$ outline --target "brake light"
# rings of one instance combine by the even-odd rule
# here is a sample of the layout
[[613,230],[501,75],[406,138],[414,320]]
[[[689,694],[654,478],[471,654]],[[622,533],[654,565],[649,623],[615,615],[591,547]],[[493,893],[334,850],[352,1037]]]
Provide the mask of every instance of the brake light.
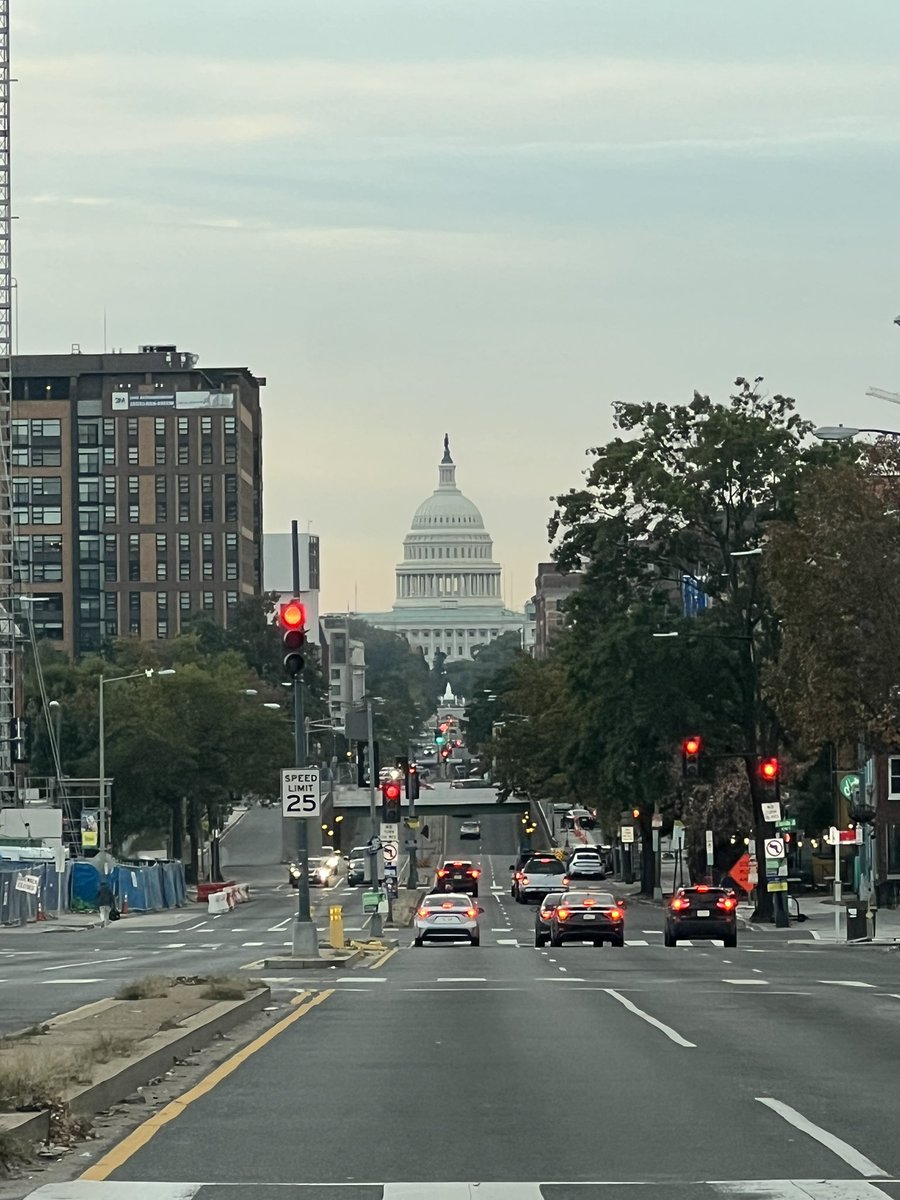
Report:
[[514,878],[518,881],[521,881],[525,879],[525,874],[521,871],[517,871]]
[[566,920],[570,914],[570,910],[564,907],[556,908],[556,915],[559,920]]
[[470,908],[466,910],[466,915],[471,919],[475,919],[477,915],[477,910],[474,908]]
[[689,900],[686,898],[675,897],[671,903],[671,908],[676,911],[689,908],[690,904]]
[[708,892],[710,890],[708,885],[698,885],[696,889],[697,892],[704,893]]
[[730,911],[736,907],[736,903],[734,899],[730,897],[722,897],[717,902],[717,907]]
[[527,886],[529,882],[528,876],[522,874],[518,877],[520,883]]
[[455,867],[462,867],[464,864],[460,861],[454,861],[452,865]]
[[567,888],[571,882],[570,876],[563,876],[562,881],[562,885]]
[[438,878],[442,878],[449,874],[447,870],[442,868],[437,871]]
[[425,908],[419,908],[417,911],[417,915],[421,918],[426,918],[430,916],[432,910]]
[[442,909],[449,910],[453,909],[454,905],[450,902],[444,902],[441,906]]
[[479,869],[474,869],[469,872],[473,878],[477,878],[480,876],[481,872]]
[[595,905],[595,901],[589,897],[584,900],[584,907],[591,907]]
[[553,910],[551,909],[546,909],[542,908],[540,911],[540,916],[544,919],[548,919],[552,916]]
[[616,920],[621,920],[623,916],[622,911],[616,908],[614,908],[609,911],[609,915],[611,919]]

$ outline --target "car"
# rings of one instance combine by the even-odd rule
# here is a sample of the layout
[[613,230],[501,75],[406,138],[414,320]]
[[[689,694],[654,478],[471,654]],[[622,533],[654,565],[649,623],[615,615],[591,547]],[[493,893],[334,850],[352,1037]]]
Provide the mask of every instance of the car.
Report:
[[463,892],[474,897],[478,897],[478,881],[482,871],[469,860],[446,860],[437,871],[435,893],[454,892]]
[[596,947],[608,942],[615,947],[624,947],[625,942],[624,909],[610,892],[568,891],[550,915],[550,945],[558,947],[571,940],[591,940]]
[[583,849],[574,851],[568,861],[566,869],[567,878],[571,880],[583,880],[587,879],[602,880],[606,877],[606,867],[602,856],[599,851]]
[[414,946],[421,947],[428,940],[457,940],[466,938],[475,946],[480,944],[479,916],[484,912],[483,908],[473,904],[471,898],[466,895],[437,893],[424,897],[416,910],[414,921]]
[[[509,869],[512,875],[510,894],[515,899],[517,890],[517,876],[523,869],[526,863],[535,857],[544,857],[548,852],[529,849],[520,851],[514,864]],[[551,853],[562,861],[562,851],[554,851]]]
[[[310,886],[329,886],[337,880],[341,858],[337,853],[320,857],[309,857],[308,861]],[[298,887],[301,874],[299,864],[293,860],[289,865],[289,885],[294,888]]]
[[365,883],[369,876],[369,865],[370,857],[368,845],[364,845],[352,848],[347,858],[347,882],[350,887]]
[[675,891],[668,904],[664,935],[665,946],[675,946],[679,939],[722,939],[726,948],[735,948],[737,944],[737,896],[729,889],[700,884],[690,887],[680,887]]
[[564,864],[552,854],[533,854],[514,875],[514,897],[518,903],[527,903],[533,899],[540,899],[551,892],[561,890],[565,869]]
[[553,913],[556,907],[565,897],[566,893],[562,892],[551,892],[544,897],[536,910],[535,917],[535,938],[534,943],[536,947],[541,947],[547,944],[550,936],[550,924]]
[[453,790],[482,790],[490,787],[486,780],[481,777],[462,777],[450,780],[450,788]]
[[459,829],[459,834],[460,838],[473,839],[480,839],[481,835],[481,824],[480,820],[474,819],[470,819],[461,821]]

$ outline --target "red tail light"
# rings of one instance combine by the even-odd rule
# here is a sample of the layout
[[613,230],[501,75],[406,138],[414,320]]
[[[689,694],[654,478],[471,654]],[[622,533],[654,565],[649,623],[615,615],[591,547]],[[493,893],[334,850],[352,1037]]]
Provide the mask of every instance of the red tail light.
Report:
[[734,899],[730,897],[722,897],[717,902],[717,907],[730,911],[736,907],[736,903]]
[[441,906],[442,909],[447,910],[452,910],[455,906],[450,902],[444,902]]
[[523,872],[520,871],[515,873],[515,878],[517,881],[521,881],[525,879],[525,876]]
[[443,878],[448,874],[447,870],[443,869],[439,869],[437,872],[437,878]]
[[431,910],[424,908],[419,908],[417,911],[417,915],[421,918],[426,918],[431,914]]
[[556,909],[556,915],[558,919],[563,921],[569,918],[570,912],[567,908],[561,907]]
[[671,903],[671,908],[676,911],[679,911],[690,907],[690,901],[686,898],[675,897]]
[[477,878],[480,876],[481,872],[479,869],[473,869],[470,873],[473,878]]
[[540,916],[544,919],[548,919],[552,916],[553,910],[551,909],[546,909],[542,908],[540,911]]
[[698,885],[696,889],[697,892],[704,893],[708,892],[710,890],[708,885]]
[[477,910],[474,908],[470,908],[466,910],[466,915],[471,919],[475,919],[477,915]]
[[571,882],[570,876],[563,876],[562,881],[562,885],[567,888]]
[[617,921],[622,919],[623,915],[622,911],[616,908],[614,908],[609,911],[610,918]]
[[460,861],[454,861],[453,864],[454,867],[462,867],[463,865],[464,864]]

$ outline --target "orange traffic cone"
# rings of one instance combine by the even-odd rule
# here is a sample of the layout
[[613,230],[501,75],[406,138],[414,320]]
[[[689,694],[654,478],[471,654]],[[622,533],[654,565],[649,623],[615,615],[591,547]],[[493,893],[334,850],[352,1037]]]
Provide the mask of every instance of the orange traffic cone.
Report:
[[127,896],[123,896],[120,911],[121,915],[127,915],[129,910]]
[[36,920],[39,922],[47,920],[45,915],[40,897],[38,897],[37,904],[37,915]]

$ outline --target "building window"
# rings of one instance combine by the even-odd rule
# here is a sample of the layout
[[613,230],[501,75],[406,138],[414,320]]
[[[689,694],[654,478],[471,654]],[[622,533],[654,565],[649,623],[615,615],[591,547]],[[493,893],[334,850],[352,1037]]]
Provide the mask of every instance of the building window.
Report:
[[179,550],[183,553],[189,553],[190,549],[190,535],[186,533],[178,534],[179,540]]
[[892,800],[900,800],[900,755],[893,755],[888,757],[888,798]]
[[129,632],[132,634],[140,634],[141,630],[141,592],[129,592]]
[[164,618],[157,620],[156,636],[158,640],[164,640],[168,638],[168,620]]
[[134,560],[130,559],[128,566],[128,575],[129,581],[140,581],[141,577],[139,560]]
[[201,465],[209,465],[213,463],[213,445],[211,440],[203,439],[201,442],[201,452],[200,461]]
[[36,525],[57,525],[61,524],[62,516],[61,509],[57,507],[35,507],[31,509],[30,523]]
[[177,461],[178,465],[190,465],[190,448],[188,444],[179,443],[177,454]]
[[212,435],[212,417],[209,415],[203,415],[201,418],[201,433],[204,435]]
[[168,519],[168,504],[166,498],[157,498],[155,508],[155,517],[156,523],[166,523]]
[[103,449],[103,462],[105,466],[116,466],[116,452],[114,446],[105,446]]
[[179,592],[179,608],[182,613],[191,611],[191,593],[186,591]]
[[341,671],[338,669],[332,668],[330,672],[330,677],[332,681],[339,681],[341,677]]
[[179,416],[177,419],[177,431],[180,436],[186,437],[189,433],[188,418],[185,416]]
[[129,476],[127,485],[129,496],[138,496],[139,492],[139,476]]
[[239,595],[237,591],[226,591],[226,607],[230,610],[234,610],[237,606],[239,602]]
[[129,445],[127,451],[127,459],[128,465],[138,465],[139,461],[139,451],[137,446]]
[[226,522],[238,520],[238,479],[237,475],[232,473],[225,476],[225,507],[224,518]]
[[190,559],[180,559],[179,564],[179,580],[188,581],[191,579],[191,563]]
[[190,485],[191,479],[190,475],[180,474],[178,476],[178,490],[179,494],[190,494]]
[[224,431],[226,435],[236,435],[236,418],[233,416],[225,416],[223,424]]
[[107,560],[104,565],[104,580],[107,582],[117,582],[118,576],[117,566],[116,562]]
[[103,480],[103,494],[105,499],[114,502],[117,495],[117,480],[115,476],[105,476]]
[[92,562],[100,562],[100,538],[97,536],[80,536],[78,540],[79,542],[79,563]]
[[180,523],[189,523],[191,518],[191,506],[190,497],[179,496],[178,519]]
[[164,438],[166,431],[166,421],[164,417],[156,417],[154,420],[154,430],[156,439]]
[[129,523],[139,523],[140,518],[139,515],[139,504],[129,504],[128,509],[128,519]]
[[80,509],[78,516],[78,527],[81,532],[100,532],[100,511],[97,507],[96,509]]
[[230,581],[238,579],[239,575],[238,563],[228,561],[225,565],[225,578]]
[[78,474],[97,475],[100,473],[100,455],[98,450],[78,450]]
[[156,564],[156,577],[157,581],[166,581],[168,577],[167,572],[167,564],[165,560],[159,560]]
[[202,549],[204,556],[212,555],[214,548],[214,541],[213,534],[209,533],[203,533],[201,539]]
[[168,593],[165,591],[157,591],[156,596],[156,605],[158,610],[166,610],[168,606]]
[[204,611],[212,612],[215,608],[215,596],[213,591],[204,591],[202,594],[202,606]]
[[100,430],[98,422],[78,422],[77,435],[78,443],[79,447],[95,447],[100,445]]
[[80,586],[83,591],[100,591],[100,570],[99,566],[82,566],[79,570],[79,578]]
[[127,417],[127,437],[136,439],[138,436],[138,417]]

